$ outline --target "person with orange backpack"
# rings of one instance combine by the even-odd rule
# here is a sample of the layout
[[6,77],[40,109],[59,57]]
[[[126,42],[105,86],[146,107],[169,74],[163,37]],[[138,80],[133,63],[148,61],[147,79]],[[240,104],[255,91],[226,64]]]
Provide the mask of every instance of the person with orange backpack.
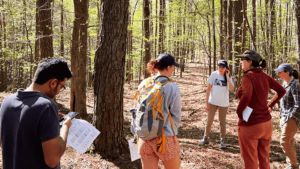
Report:
[[131,131],[133,134],[138,145],[142,163],[143,169],[158,169],[158,161],[161,160],[167,169],[180,169],[180,146],[177,137],[179,124],[181,120],[181,112],[180,91],[177,85],[169,79],[174,71],[175,67],[179,67],[179,65],[171,54],[165,53],[159,55],[158,59],[152,59],[147,65],[147,69],[149,73],[155,73],[157,74],[142,81],[134,98],[135,102],[135,108],[130,110],[133,114],[133,118],[131,124]]

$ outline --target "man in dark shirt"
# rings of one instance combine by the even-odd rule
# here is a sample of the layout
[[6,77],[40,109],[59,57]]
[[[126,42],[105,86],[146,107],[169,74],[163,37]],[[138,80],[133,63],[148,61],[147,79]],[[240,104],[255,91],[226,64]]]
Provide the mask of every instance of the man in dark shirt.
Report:
[[0,127],[3,164],[3,169],[46,169],[51,168],[60,169],[60,159],[66,148],[67,137],[69,129],[72,124],[71,119],[67,118],[61,128],[59,126],[58,108],[51,99],[60,92],[65,89],[64,85],[67,80],[73,76],[66,62],[60,59],[51,58],[41,61],[39,64],[34,77],[33,82],[26,90],[20,89],[14,94],[5,98],[0,109]]

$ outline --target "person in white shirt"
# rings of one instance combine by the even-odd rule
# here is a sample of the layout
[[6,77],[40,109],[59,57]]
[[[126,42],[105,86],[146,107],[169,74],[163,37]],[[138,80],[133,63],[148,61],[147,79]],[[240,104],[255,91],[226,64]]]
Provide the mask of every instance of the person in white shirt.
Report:
[[216,111],[219,109],[219,119],[221,134],[220,136],[221,138],[220,144],[222,149],[226,148],[225,140],[226,128],[226,123],[225,123],[227,111],[229,106],[229,91],[233,91],[234,87],[231,76],[230,77],[230,72],[228,69],[228,65],[227,61],[223,60],[220,60],[218,64],[218,70],[213,72],[210,76],[208,80],[208,86],[206,94],[206,108],[208,112],[208,116],[203,139],[197,144],[201,146],[205,144],[209,144],[209,137],[211,130],[211,126],[213,122]]

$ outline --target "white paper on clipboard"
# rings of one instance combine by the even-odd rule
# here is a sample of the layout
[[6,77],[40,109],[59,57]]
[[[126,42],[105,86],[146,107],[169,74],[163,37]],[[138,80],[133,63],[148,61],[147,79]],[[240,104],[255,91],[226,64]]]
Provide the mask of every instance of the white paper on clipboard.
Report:
[[131,161],[134,161],[141,158],[138,152],[138,145],[132,142],[135,140],[133,139],[129,140],[128,139],[129,146],[131,157]]
[[253,109],[247,106],[244,110],[242,114],[243,114],[243,118],[247,123],[248,121],[248,120],[253,110]]

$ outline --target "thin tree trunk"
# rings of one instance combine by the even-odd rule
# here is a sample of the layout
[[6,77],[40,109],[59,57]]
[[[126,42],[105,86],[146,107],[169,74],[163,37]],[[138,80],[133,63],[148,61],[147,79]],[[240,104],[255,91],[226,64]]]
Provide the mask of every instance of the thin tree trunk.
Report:
[[37,0],[39,9],[40,30],[41,35],[40,44],[41,58],[46,58],[53,57],[53,48],[52,29],[52,16],[51,12],[52,12],[51,4],[51,0]]
[[73,0],[74,4],[75,12],[74,11],[75,17],[73,23],[72,41],[71,48],[71,67],[72,75],[73,75],[71,79],[71,92],[70,97],[71,95],[70,104],[70,110],[73,111],[77,111],[75,105],[77,104],[76,102],[78,94],[76,88],[76,84],[78,76],[78,61],[77,61],[79,58],[79,39],[80,25],[81,9],[81,5],[80,0]]
[[[254,38],[253,40],[255,44],[257,44],[256,39],[256,23],[257,25],[256,18],[256,0],[252,0],[252,28],[253,38]],[[254,48],[253,44],[252,46],[252,50]],[[246,2],[245,5],[246,7]]]
[[[227,51],[228,59],[229,61],[233,61],[232,50],[232,10],[233,2],[230,0],[228,0],[227,11],[227,39],[228,44]],[[229,66],[230,71],[233,72],[233,67],[231,63]]]
[[223,57],[223,37],[224,35],[223,32],[224,34],[223,29],[223,15],[224,17],[223,8],[223,1],[225,0],[220,0],[220,6],[221,4],[220,11],[220,58],[221,60],[225,59]]
[[[145,63],[148,63],[150,61],[151,57],[150,51],[151,53],[150,44],[150,21],[149,19],[150,15],[149,4],[149,0],[143,0],[143,22],[145,37],[145,43],[144,47],[145,51]],[[151,75],[147,73],[147,69],[145,69],[145,78],[149,77]]]
[[207,17],[207,24],[209,33],[208,31],[209,35],[208,34],[209,39],[208,37],[209,41],[209,45],[208,46],[209,54],[208,59],[209,57],[208,65],[209,63],[209,75],[211,75],[211,59],[212,61],[211,54],[211,31],[210,24],[209,20],[210,20],[208,16]]
[[35,62],[33,72],[34,74],[37,68],[37,64],[40,59],[40,37],[41,39],[40,34],[40,23],[39,12],[40,14],[39,9],[39,5],[38,3],[40,2],[36,1],[36,36],[35,40],[36,38],[35,43],[35,55],[34,64]]
[[223,40],[225,37],[225,44],[222,45],[222,48],[224,52],[223,53],[224,57],[222,58],[228,59],[228,55],[227,48],[229,42],[228,41],[228,36],[227,38],[228,31],[227,33],[228,21],[227,23],[228,15],[227,10],[228,2],[229,1],[225,0],[223,2],[223,11],[224,15],[223,16],[224,20],[223,22],[224,24],[222,32],[223,30]]
[[[233,2],[234,7],[233,8],[234,28],[233,26],[234,40],[234,59],[233,57],[234,61],[235,68],[232,69],[232,73],[233,73],[236,75],[238,75],[237,67],[239,67],[239,62],[235,61],[235,56],[237,53],[241,53],[242,35],[242,29],[241,31],[243,20],[243,4],[242,0],[238,0]],[[245,5],[246,7],[246,4]]]
[[213,42],[214,46],[213,51],[214,58],[213,56],[214,59],[213,64],[213,68],[215,72],[216,70],[216,61],[217,63],[216,58],[216,42],[215,27],[215,15],[214,4],[214,0],[212,0],[212,19],[213,25],[212,23],[213,31]]
[[297,24],[296,31],[297,35],[297,39],[298,53],[297,57],[298,61],[298,71],[300,71],[300,0],[296,0],[295,3],[296,18]]
[[159,51],[160,55],[162,52],[163,54],[165,50],[164,47],[164,42],[165,26],[165,21],[164,16],[165,18],[165,0],[160,0],[160,8],[159,23]]
[[101,3],[102,20],[101,24],[100,43],[95,55],[95,77],[94,86],[95,104],[93,121],[96,127],[101,133],[95,141],[95,150],[100,153],[102,157],[113,159],[118,157],[123,154],[128,153],[128,143],[125,138],[123,130],[124,121],[123,112],[124,77],[124,71],[126,52],[126,42],[128,22],[128,15],[129,0],[119,0],[118,2],[109,0],[102,0]]
[[63,59],[64,56],[64,20],[63,13],[64,15],[63,11],[64,12],[63,4],[63,0],[61,0],[61,27],[60,32],[61,30],[60,34],[61,33],[60,50],[60,54]]

